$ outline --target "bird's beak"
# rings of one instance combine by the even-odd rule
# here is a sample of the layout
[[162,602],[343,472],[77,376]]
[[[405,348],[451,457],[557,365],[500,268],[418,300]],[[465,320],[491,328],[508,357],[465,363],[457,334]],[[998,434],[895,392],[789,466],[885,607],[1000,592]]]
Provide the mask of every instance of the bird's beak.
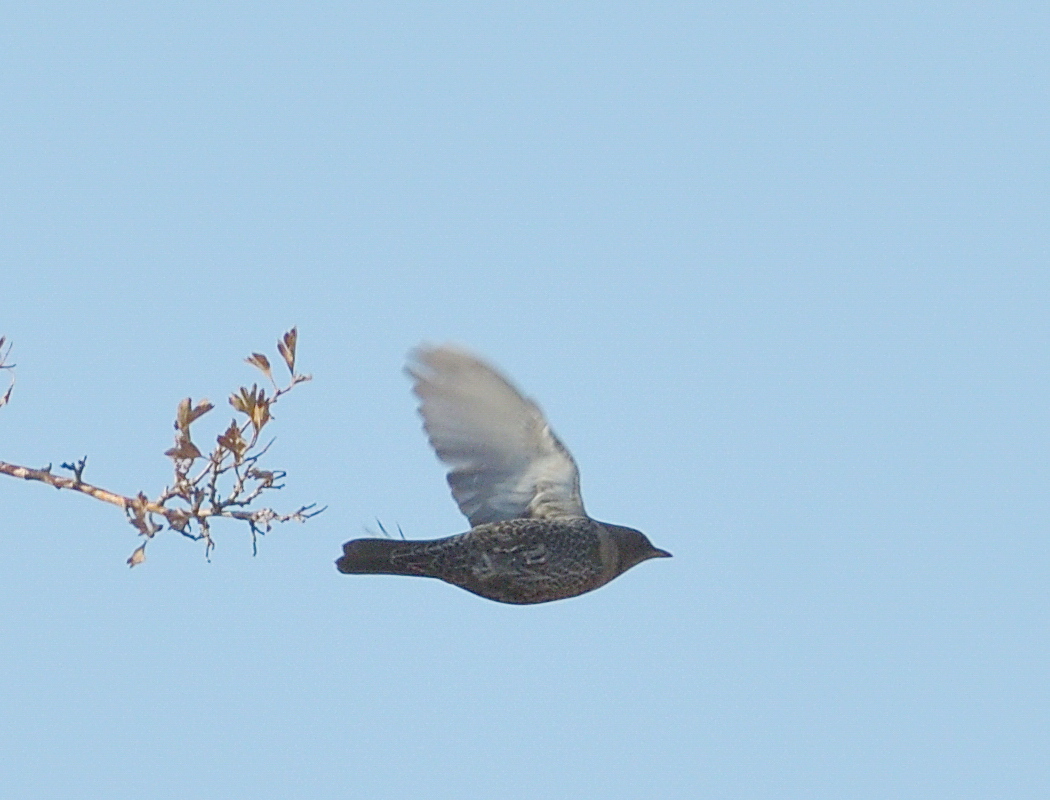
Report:
[[664,550],[658,548],[654,548],[651,557],[672,557],[671,553]]

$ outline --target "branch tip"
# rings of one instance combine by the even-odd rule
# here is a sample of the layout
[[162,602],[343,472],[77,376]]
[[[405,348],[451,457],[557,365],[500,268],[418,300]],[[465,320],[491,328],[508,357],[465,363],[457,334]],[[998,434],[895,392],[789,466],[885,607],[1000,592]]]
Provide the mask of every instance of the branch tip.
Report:
[[[274,386],[271,397],[254,383],[250,390],[244,387],[230,397],[230,405],[248,418],[240,425],[235,418],[224,432],[216,437],[213,451],[206,457],[191,440],[190,426],[214,407],[206,398],[194,404],[190,396],[179,401],[175,418],[175,446],[164,453],[173,461],[174,481],[153,500],[141,491],[133,496],[121,495],[83,482],[87,456],[73,462],[61,462],[61,468],[72,472],[73,478],[52,474],[52,463],[39,470],[0,461],[0,474],[44,483],[56,489],[74,490],[123,508],[127,520],[144,540],[126,561],[131,568],[145,561],[145,545],[159,532],[167,528],[195,541],[203,541],[208,562],[216,545],[210,530],[210,519],[220,517],[246,522],[251,530],[253,554],[257,554],[257,539],[279,522],[304,522],[327,509],[311,504],[285,515],[268,508],[250,508],[264,492],[283,489],[284,469],[262,469],[259,465],[275,439],[259,445],[261,429],[272,420],[271,406],[297,385],[310,380],[310,376],[296,373],[297,329],[293,328],[278,341],[278,349],[290,372],[289,382],[283,388],[274,381],[270,360],[262,353],[253,353],[245,360],[265,374]],[[0,369],[14,368],[7,361],[12,345],[0,335]],[[0,398],[0,407],[9,401],[14,383],[13,374],[11,384]],[[190,472],[196,462],[198,471],[191,476]]]

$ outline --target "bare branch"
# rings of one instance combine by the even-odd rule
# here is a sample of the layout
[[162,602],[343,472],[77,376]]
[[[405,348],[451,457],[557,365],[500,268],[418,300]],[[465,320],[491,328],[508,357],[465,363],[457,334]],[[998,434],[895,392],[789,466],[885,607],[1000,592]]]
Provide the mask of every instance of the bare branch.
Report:
[[[206,558],[216,546],[211,531],[212,518],[226,518],[248,523],[255,553],[258,536],[270,531],[274,523],[303,522],[324,511],[311,504],[286,515],[269,508],[250,508],[265,492],[283,489],[284,470],[259,469],[258,464],[274,441],[259,446],[260,431],[272,420],[271,407],[296,386],[311,379],[295,372],[297,333],[293,327],[277,344],[291,375],[288,385],[281,387],[274,382],[268,357],[255,352],[245,360],[263,372],[275,386],[272,397],[255,384],[249,389],[242,387],[230,396],[230,405],[247,419],[241,424],[235,419],[215,438],[215,449],[206,457],[191,439],[191,425],[215,407],[205,399],[195,405],[188,396],[178,404],[175,421],[175,446],[164,453],[173,461],[174,476],[172,484],[152,500],[143,491],[131,497],[82,482],[87,457],[60,466],[75,473],[73,479],[52,474],[50,465],[41,470],[0,462],[0,474],[44,483],[58,489],[74,490],[123,508],[129,522],[145,540],[126,561],[132,567],[144,562],[146,543],[166,527],[196,541],[204,541]],[[11,367],[5,363],[11,347],[4,350],[5,339],[0,336],[0,369]],[[190,475],[191,467],[202,458],[205,462],[195,475]],[[10,386],[0,402],[1,407],[11,395]]]
[[[132,501],[131,498],[82,482],[74,478],[68,478],[55,475],[50,472],[50,466],[45,469],[33,469],[0,461],[0,474],[4,474],[30,481],[38,481],[59,489],[67,489],[81,492],[104,502],[110,503],[126,509]],[[164,508],[155,504],[150,510],[163,514]]]

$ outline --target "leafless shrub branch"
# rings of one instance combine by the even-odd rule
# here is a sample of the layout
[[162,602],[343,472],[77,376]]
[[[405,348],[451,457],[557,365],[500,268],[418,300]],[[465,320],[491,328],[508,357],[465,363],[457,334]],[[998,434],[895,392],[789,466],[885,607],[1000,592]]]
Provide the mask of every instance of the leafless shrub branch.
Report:
[[[73,463],[61,463],[61,467],[73,473],[73,478],[53,474],[51,465],[39,470],[0,461],[0,474],[44,483],[58,489],[74,490],[123,508],[128,521],[144,539],[127,560],[131,568],[144,561],[147,543],[166,527],[203,544],[207,558],[215,546],[210,523],[215,517],[238,520],[248,524],[255,553],[258,536],[270,531],[274,523],[303,522],[325,510],[312,504],[283,515],[270,508],[249,508],[267,492],[282,489],[285,471],[263,469],[258,465],[274,440],[260,444],[261,431],[273,420],[271,408],[286,394],[312,377],[295,371],[297,332],[294,327],[278,341],[278,350],[288,369],[289,379],[283,386],[276,382],[267,356],[255,352],[245,360],[260,370],[270,383],[270,394],[255,384],[250,388],[241,387],[228,398],[235,414],[229,426],[216,437],[216,445],[206,457],[193,441],[192,425],[215,407],[205,398],[194,404],[190,397],[180,401],[175,416],[175,445],[164,453],[173,461],[174,475],[172,483],[153,499],[140,491],[136,496],[126,496],[83,482],[87,456]],[[9,368],[10,345],[0,336],[0,370]],[[0,400],[0,407],[9,402],[14,384],[13,376],[7,390]]]

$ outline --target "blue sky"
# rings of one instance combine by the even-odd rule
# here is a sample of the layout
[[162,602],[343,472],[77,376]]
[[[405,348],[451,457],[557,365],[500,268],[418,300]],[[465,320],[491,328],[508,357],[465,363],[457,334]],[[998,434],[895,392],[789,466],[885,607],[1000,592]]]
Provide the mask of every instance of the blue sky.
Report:
[[[854,6],[529,4],[181,5],[57,4],[1,13],[0,32],[0,333],[14,341],[19,383],[0,417],[0,459],[36,467],[89,455],[85,479],[127,494],[165,487],[175,405],[186,394],[220,402],[199,430],[219,433],[227,394],[259,377],[241,360],[298,324],[301,368],[315,376],[278,406],[270,464],[290,473],[274,505],[328,504],[322,517],[268,534],[254,559],[245,530],[219,525],[211,564],[194,544],[170,532],[150,544],[148,563],[130,572],[123,562],[138,542],[117,509],[0,475],[0,782],[18,797],[723,798],[1047,796],[1050,331],[1047,13],[1034,4]],[[338,575],[331,561],[376,518],[421,539],[466,529],[421,431],[401,364],[418,342],[459,342],[495,362],[540,404],[580,464],[586,508],[598,518],[640,528],[676,558],[645,563],[594,594],[537,607],[503,607],[434,581]]]

